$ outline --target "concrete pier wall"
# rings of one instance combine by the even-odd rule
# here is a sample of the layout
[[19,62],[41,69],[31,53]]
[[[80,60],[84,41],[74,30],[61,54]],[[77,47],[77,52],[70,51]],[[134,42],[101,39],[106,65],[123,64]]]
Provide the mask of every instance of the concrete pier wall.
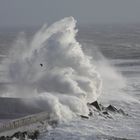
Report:
[[0,125],[0,133],[14,129],[15,129],[28,125],[39,122],[46,120],[49,120],[49,116],[47,112],[43,112],[41,113],[36,114],[32,115],[31,115],[17,119],[6,122]]

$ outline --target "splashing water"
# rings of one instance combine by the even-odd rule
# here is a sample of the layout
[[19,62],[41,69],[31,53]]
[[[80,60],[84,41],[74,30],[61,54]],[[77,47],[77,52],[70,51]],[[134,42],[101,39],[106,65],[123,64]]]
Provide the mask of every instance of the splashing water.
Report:
[[23,35],[18,39],[14,46],[10,51],[8,59],[4,61],[6,67],[7,73],[7,77],[11,83],[8,86],[8,90],[9,96],[13,97],[26,97],[35,98],[35,100],[44,101],[46,102],[46,108],[51,115],[60,119],[66,118],[70,118],[78,114],[88,115],[89,111],[87,107],[87,102],[92,102],[97,99],[100,94],[101,90],[101,82],[100,75],[96,72],[94,67],[91,61],[92,58],[84,54],[82,50],[82,46],[76,40],[76,36],[77,30],[75,29],[76,23],[73,17],[69,17],[61,20],[48,27],[48,29],[46,25],[42,27],[40,31],[38,31],[30,42],[26,40]]

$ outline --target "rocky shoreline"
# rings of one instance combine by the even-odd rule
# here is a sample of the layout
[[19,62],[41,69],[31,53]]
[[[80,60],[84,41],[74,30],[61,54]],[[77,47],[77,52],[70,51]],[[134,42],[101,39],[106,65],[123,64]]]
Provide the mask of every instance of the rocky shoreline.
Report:
[[38,130],[36,130],[32,132],[24,131],[25,132],[20,132],[20,131],[15,133],[11,136],[2,136],[1,135],[0,140],[11,140],[15,139],[24,140],[30,139],[33,140],[37,140],[40,133]]
[[[109,105],[106,107],[102,105],[102,104],[97,101],[93,101],[95,102],[89,103],[87,105],[89,109],[89,113],[88,116],[81,115],[79,116],[83,119],[89,119],[90,117],[94,117],[94,115],[100,116],[105,118],[108,119],[106,118],[112,119],[112,114],[119,114],[124,116],[128,116],[129,115],[122,110],[123,109],[118,109],[114,106],[113,105]],[[15,132],[13,135],[9,136],[2,136],[1,135],[0,140],[15,140],[13,139],[25,140],[29,139],[33,140],[37,140],[40,134],[40,131],[37,129],[35,129],[31,131],[28,130]],[[58,123],[57,121],[48,121],[48,124],[53,127],[56,127]],[[42,125],[46,125],[43,123],[42,121]]]
[[102,105],[102,104],[97,101],[93,101],[95,102],[89,103],[87,104],[89,108],[89,112],[88,116],[80,115],[82,119],[83,118],[88,119],[93,116],[95,115],[93,114],[98,114],[100,116],[107,118],[112,118],[112,114],[119,114],[124,116],[128,116],[129,115],[122,110],[124,109],[118,109],[114,106],[113,105],[109,105],[106,107]]

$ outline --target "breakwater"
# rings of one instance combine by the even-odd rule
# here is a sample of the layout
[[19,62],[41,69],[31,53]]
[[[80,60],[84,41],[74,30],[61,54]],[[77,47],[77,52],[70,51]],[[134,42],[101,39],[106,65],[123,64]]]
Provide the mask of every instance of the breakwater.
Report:
[[0,126],[0,133],[2,133],[6,131],[12,131],[10,130],[14,129],[12,130],[17,129],[21,127],[30,125],[35,123],[40,122],[47,120],[49,120],[49,116],[47,112],[41,112],[43,113],[39,113],[37,114],[31,115],[17,119],[2,123]]

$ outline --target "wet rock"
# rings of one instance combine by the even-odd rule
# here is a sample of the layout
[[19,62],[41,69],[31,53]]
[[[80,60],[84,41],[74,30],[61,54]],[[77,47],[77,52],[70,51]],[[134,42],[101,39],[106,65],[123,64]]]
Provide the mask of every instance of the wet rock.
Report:
[[4,137],[6,136],[2,136],[1,138],[0,136],[0,140],[12,140],[12,138],[8,136]]
[[101,108],[98,102],[96,101],[93,102],[89,104],[93,106],[98,110],[101,111]]
[[88,119],[90,118],[87,116],[81,115],[80,114],[81,118]]
[[117,109],[115,106],[111,105],[110,105],[106,107],[101,104],[98,103],[98,101],[94,101],[96,102],[88,103],[87,104],[87,105],[89,109],[89,115],[88,116],[90,117],[94,115],[92,114],[96,114],[96,116],[99,112],[99,115],[104,116],[102,117],[112,118],[111,115],[111,113],[116,113],[127,116],[129,115],[127,114],[121,109]]
[[25,131],[22,133],[24,138],[28,135],[27,131]]
[[[12,140],[11,137],[7,136],[6,139],[7,140]],[[22,139],[21,138],[21,140],[22,140]]]
[[34,133],[35,140],[36,139],[37,139],[39,135],[40,134],[38,130],[37,129]]
[[6,137],[5,136],[1,136],[0,139],[1,140],[6,140]]
[[122,109],[119,109],[118,112],[119,113],[125,116],[128,116],[127,112],[126,114]]
[[37,140],[39,135],[40,134],[38,130],[33,131],[35,132],[31,132],[27,134],[28,139],[35,140]]
[[29,133],[27,137],[29,138],[27,139],[35,140],[36,139],[34,135],[34,133],[30,133],[30,135]]
[[99,104],[101,110],[105,110],[107,108],[105,107],[101,104]]
[[22,134],[19,130],[18,132],[14,133],[15,134],[10,137],[13,138],[14,138],[14,137],[18,139],[22,136]]
[[40,134],[38,130],[33,131],[35,132],[26,132],[28,131],[21,132],[17,132],[10,137],[7,136],[5,139],[0,139],[1,140],[13,140],[11,139],[16,138],[20,140],[25,140],[27,138],[33,140],[37,140],[37,139],[39,135]]
[[107,111],[116,112],[118,111],[114,106],[110,105],[106,108]]
[[101,112],[105,115],[109,115],[110,114],[106,111]]
[[92,116],[93,115],[92,111],[89,111],[89,114],[87,115]]
[[125,113],[122,109],[118,109],[111,105],[109,105],[106,109],[106,111],[108,111],[121,114],[126,116],[129,115]]

